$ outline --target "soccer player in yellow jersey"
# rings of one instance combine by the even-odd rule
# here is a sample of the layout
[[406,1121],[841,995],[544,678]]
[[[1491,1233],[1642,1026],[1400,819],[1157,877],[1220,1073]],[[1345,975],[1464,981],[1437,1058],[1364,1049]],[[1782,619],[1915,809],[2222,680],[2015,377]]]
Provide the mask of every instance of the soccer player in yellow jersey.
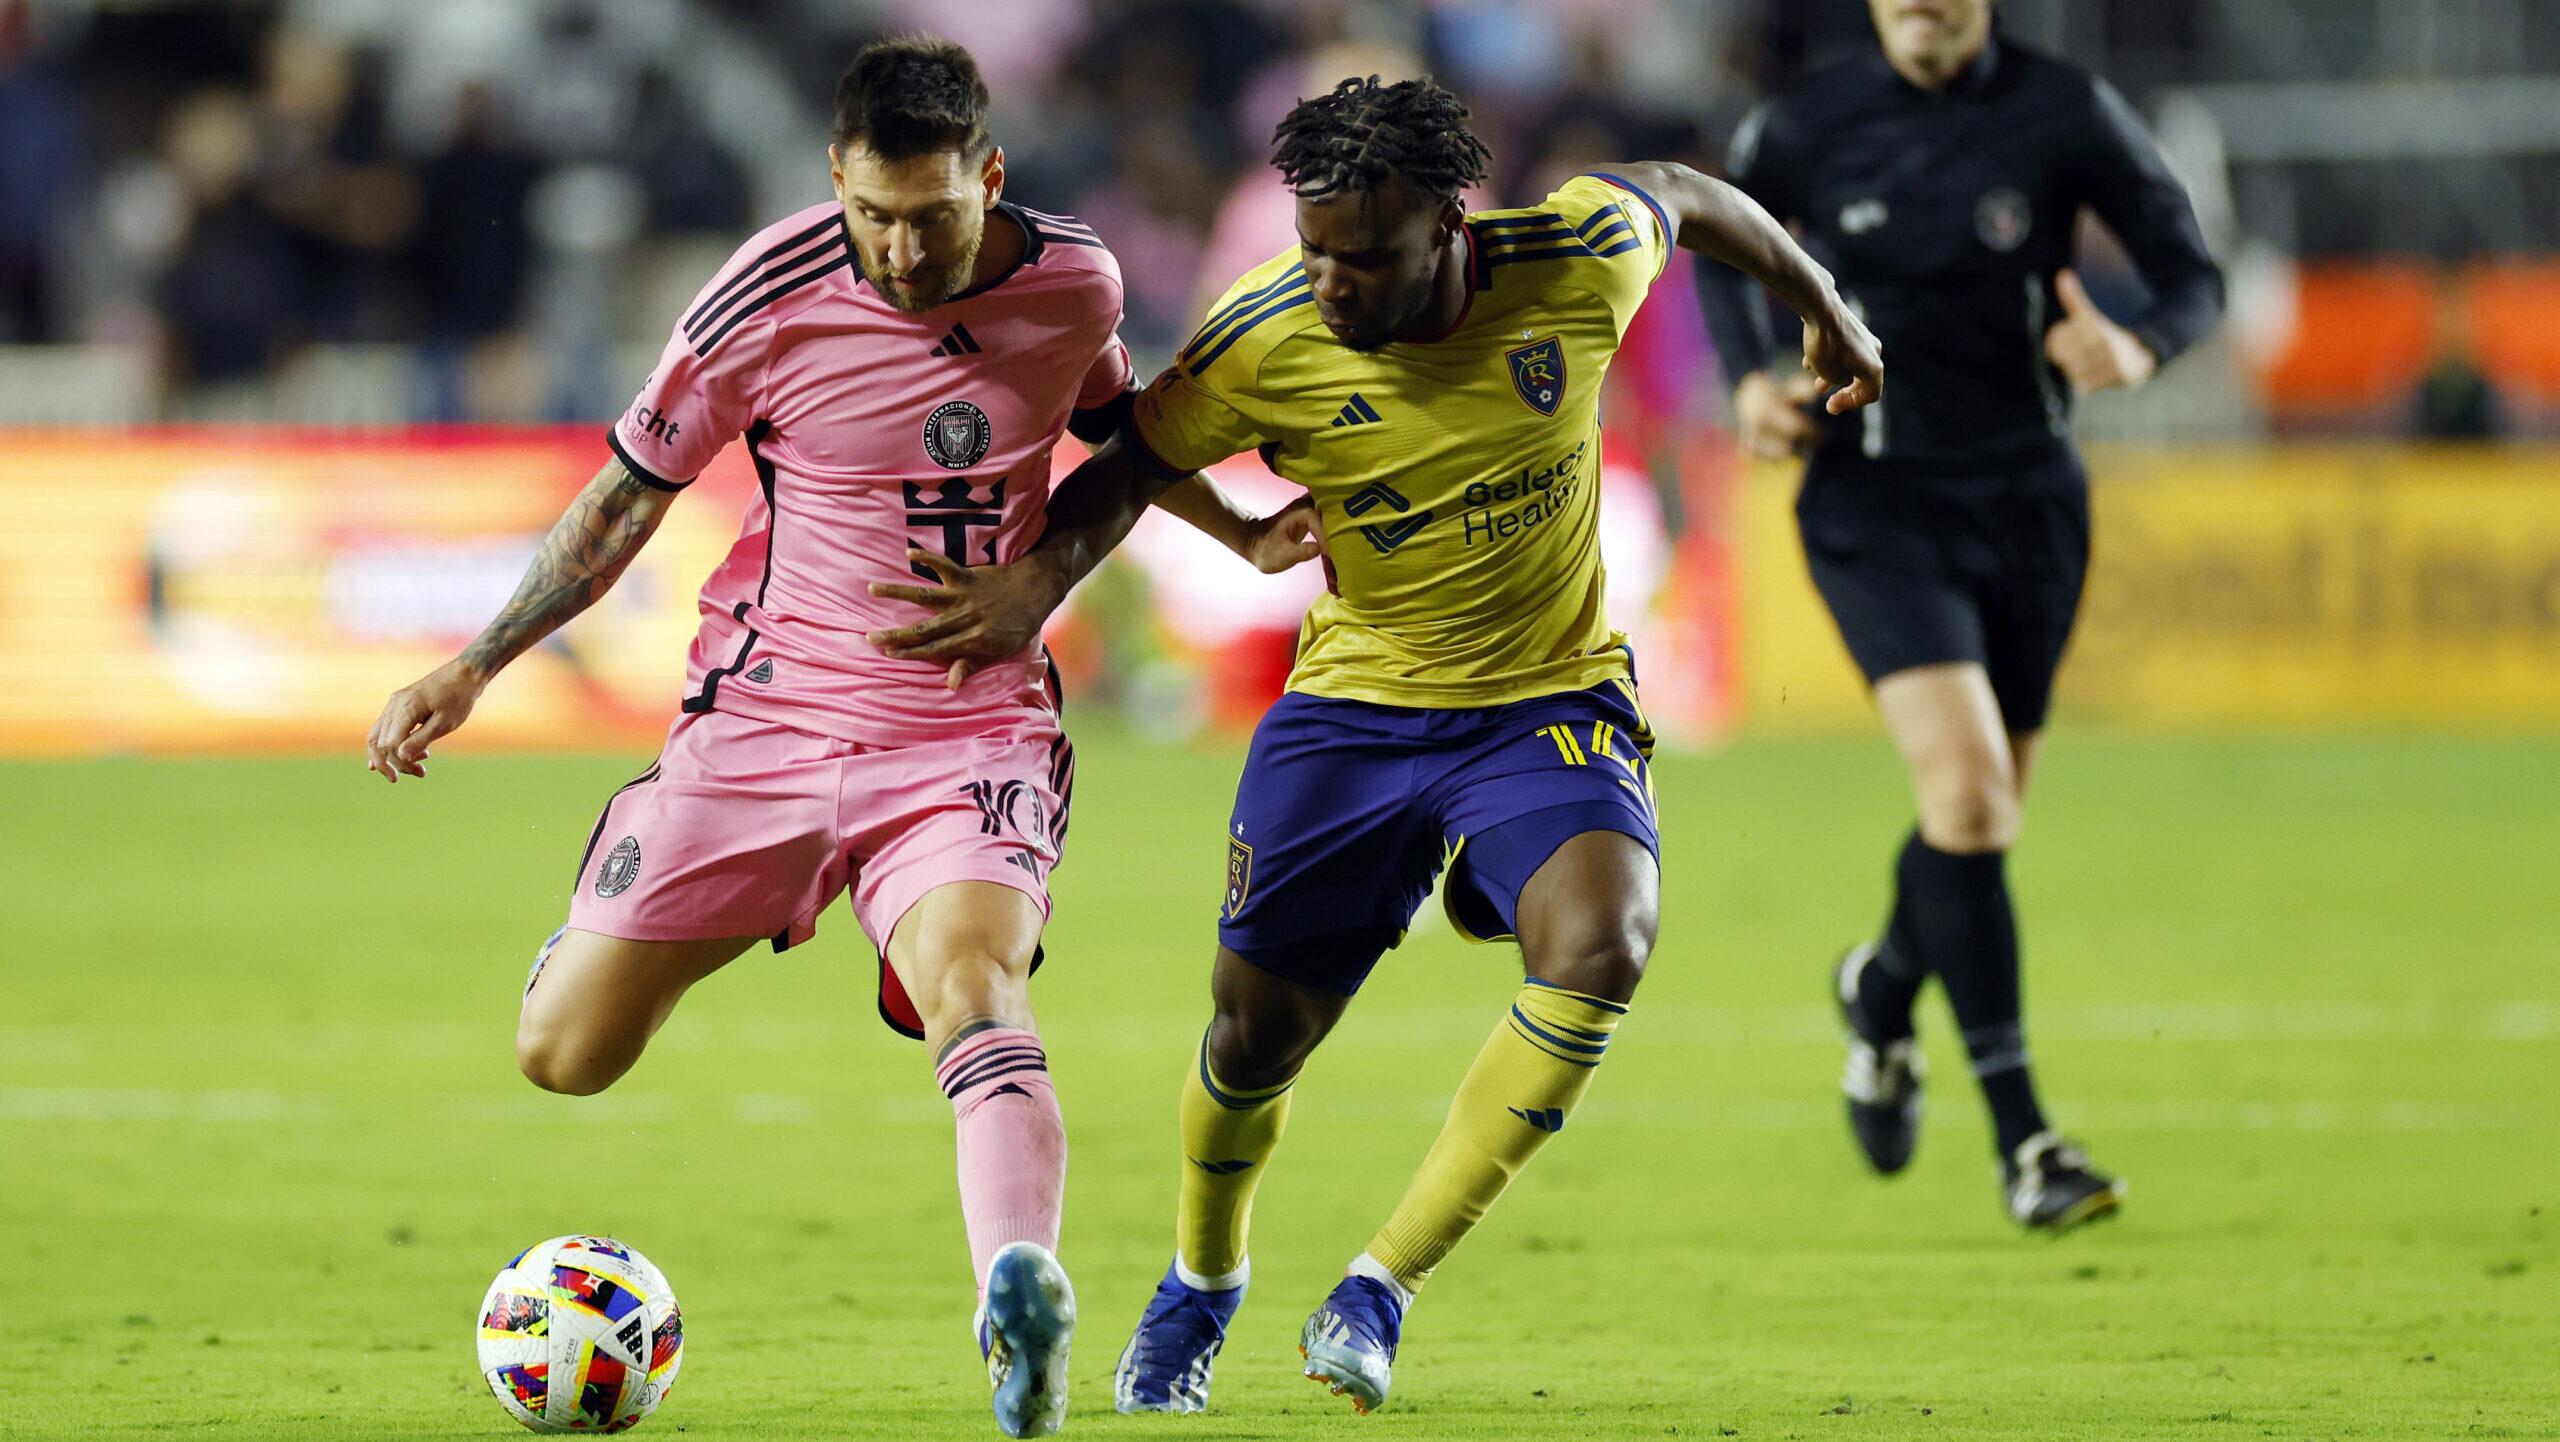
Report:
[[[1258,726],[1232,815],[1211,1022],[1184,1084],[1177,1254],[1120,1362],[1114,1393],[1121,1411],[1198,1411],[1206,1402],[1211,1365],[1245,1289],[1249,1201],[1288,1115],[1290,1084],[1381,955],[1396,944],[1444,865],[1451,919],[1471,937],[1518,939],[1525,982],[1460,1085],[1447,1121],[1406,1195],[1301,1333],[1307,1373],[1368,1411],[1386,1399],[1402,1317],[1417,1291],[1545,1141],[1565,1126],[1624,1017],[1656,936],[1659,868],[1646,728],[1626,640],[1606,624],[1598,538],[1599,390],[1616,347],[1675,243],[1734,265],[1768,285],[1805,319],[1805,357],[1839,413],[1876,399],[1883,379],[1877,346],[1819,269],[1755,203],[1679,164],[1629,163],[1572,179],[1531,209],[1466,214],[1458,198],[1489,159],[1454,96],[1426,80],[1381,85],[1372,77],[1298,104],[1278,129],[1273,162],[1295,192],[1299,244],[1239,280],[1172,366],[1139,396],[1124,431],[1056,491],[1044,540],[1014,566],[961,572],[941,587],[896,588],[938,611],[933,620],[876,638],[895,653],[956,661],[1010,654],[1154,498],[1216,532],[1316,524],[1334,584],[1309,610],[1287,692]],[[1193,471],[1250,448],[1310,494],[1282,517],[1248,520]]]

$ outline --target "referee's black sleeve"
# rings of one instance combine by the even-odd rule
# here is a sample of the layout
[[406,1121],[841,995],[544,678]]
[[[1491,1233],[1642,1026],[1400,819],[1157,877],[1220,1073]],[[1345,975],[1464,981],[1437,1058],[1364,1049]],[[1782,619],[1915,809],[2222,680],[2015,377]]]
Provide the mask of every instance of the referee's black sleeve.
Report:
[[[1724,370],[1728,387],[1750,373],[1769,368],[1777,358],[1777,344],[1768,299],[1757,282],[1731,266],[1709,260],[1697,268],[1699,299],[1705,323]],[[1726,180],[1784,222],[1791,216],[1775,180],[1784,173],[1783,160],[1771,154],[1772,106],[1764,105],[1751,112],[1737,129],[1726,158]]]
[[2088,204],[2124,246],[2153,296],[2149,306],[2129,327],[2163,366],[2207,334],[2221,315],[2224,303],[2223,275],[2208,253],[2188,195],[2167,169],[2153,141],[2129,103],[2106,81],[2093,78],[2094,121],[2084,163],[2083,194]]

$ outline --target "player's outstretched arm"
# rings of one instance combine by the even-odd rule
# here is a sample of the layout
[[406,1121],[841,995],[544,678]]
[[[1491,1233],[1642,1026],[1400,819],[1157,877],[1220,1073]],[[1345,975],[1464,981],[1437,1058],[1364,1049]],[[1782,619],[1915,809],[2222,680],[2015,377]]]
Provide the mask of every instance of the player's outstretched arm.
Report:
[[1272,515],[1256,517],[1242,508],[1203,471],[1190,475],[1157,496],[1153,504],[1213,538],[1266,574],[1277,574],[1319,556],[1318,518],[1311,498],[1302,495]]
[[366,741],[368,768],[393,782],[403,773],[422,778],[430,744],[461,725],[496,672],[605,594],[660,522],[676,493],[646,484],[617,458],[606,462],[549,532],[511,599],[481,634],[454,659],[389,698]]
[[1678,245],[1738,269],[1768,287],[1804,321],[1804,363],[1830,394],[1825,407],[1836,415],[1881,399],[1884,367],[1879,342],[1841,299],[1831,277],[1764,208],[1738,189],[1676,162],[1634,162],[1598,168],[1643,189],[1660,207]]

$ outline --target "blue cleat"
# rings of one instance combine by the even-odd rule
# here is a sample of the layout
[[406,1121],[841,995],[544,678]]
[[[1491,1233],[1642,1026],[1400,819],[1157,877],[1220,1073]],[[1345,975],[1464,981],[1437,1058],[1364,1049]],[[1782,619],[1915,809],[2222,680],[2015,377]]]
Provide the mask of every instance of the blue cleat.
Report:
[[1387,1287],[1367,1276],[1346,1276],[1305,1323],[1300,1345],[1307,1378],[1328,1384],[1336,1395],[1349,1395],[1357,1412],[1364,1415],[1384,1404],[1390,1387],[1391,1371],[1400,1335],[1403,1306]]
[[1246,1285],[1219,1291],[1197,1290],[1181,1280],[1176,1267],[1169,1267],[1119,1360],[1114,1379],[1115,1407],[1120,1413],[1197,1413],[1207,1406],[1213,1362],[1222,1347],[1228,1325],[1243,1301]]
[[1064,1425],[1068,1402],[1068,1362],[1076,1315],[1074,1292],[1064,1269],[1049,1251],[1033,1242],[1015,1242],[1001,1249],[990,1264],[985,1305],[978,1329],[993,1392],[992,1408],[999,1427],[1009,1438],[1052,1436]]

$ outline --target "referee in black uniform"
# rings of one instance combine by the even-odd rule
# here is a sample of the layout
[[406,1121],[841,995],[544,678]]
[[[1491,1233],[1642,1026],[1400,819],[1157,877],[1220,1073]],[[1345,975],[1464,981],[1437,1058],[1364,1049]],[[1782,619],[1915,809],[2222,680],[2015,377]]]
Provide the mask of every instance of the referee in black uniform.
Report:
[[[1900,1171],[1915,1145],[1922,1076],[1912,1038],[1912,1003],[1927,976],[1942,981],[1992,1116],[2009,1212],[2023,1226],[2058,1231],[2116,1209],[2125,1188],[2050,1128],[2035,1095],[2021,1026],[2018,938],[2005,872],[2055,675],[2076,614],[2090,546],[2086,478],[2067,431],[2073,395],[2139,384],[2211,328],[2223,293],[2187,199],[2124,99],[2090,74],[1993,34],[1990,0],[1869,0],[1881,47],[1829,65],[1745,119],[1733,138],[1728,178],[1799,232],[1884,345],[1894,384],[1883,402],[1835,419],[1813,411],[1810,384],[1777,379],[1768,310],[1739,273],[1710,266],[1701,289],[1747,445],[1764,458],[1810,451],[1797,509],[1809,568],[1911,771],[1920,819],[1899,854],[1895,903],[1882,936],[1847,953],[1835,977],[1850,1044],[1844,1086],[1853,1133],[1877,1171]],[[2152,299],[2129,326],[2102,315],[2069,269],[2075,220],[2085,207],[2107,225],[2136,263]]]

